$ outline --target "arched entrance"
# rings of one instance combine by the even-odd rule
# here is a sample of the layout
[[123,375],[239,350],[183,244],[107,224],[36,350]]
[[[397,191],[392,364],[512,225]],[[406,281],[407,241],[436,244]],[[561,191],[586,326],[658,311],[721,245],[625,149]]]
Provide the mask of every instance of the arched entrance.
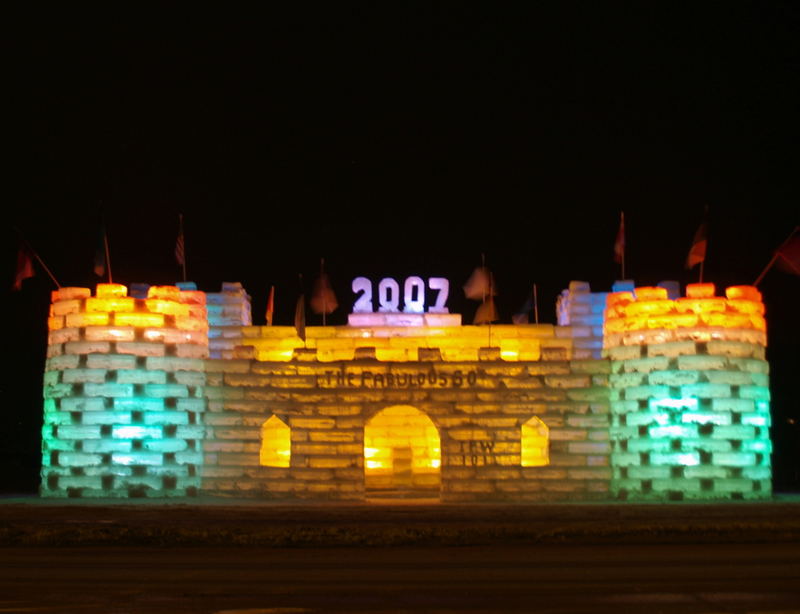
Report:
[[425,496],[438,495],[440,487],[440,474],[441,454],[439,433],[431,419],[418,409],[405,405],[384,408],[366,423],[364,436],[365,484],[368,495],[409,496]]

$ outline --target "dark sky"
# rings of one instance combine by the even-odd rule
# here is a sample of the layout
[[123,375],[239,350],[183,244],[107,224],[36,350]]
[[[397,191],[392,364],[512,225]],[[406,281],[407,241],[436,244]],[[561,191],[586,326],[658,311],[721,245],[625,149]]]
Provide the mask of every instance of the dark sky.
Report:
[[[331,321],[343,324],[353,302],[349,281],[356,276],[445,276],[452,281],[450,308],[470,321],[475,308],[458,290],[484,253],[498,280],[500,316],[507,322],[536,281],[540,288],[542,320],[553,322],[555,295],[574,278],[605,291],[619,274],[611,253],[621,209],[626,212],[628,273],[642,286],[670,278],[685,283],[697,278],[682,266],[706,204],[709,208],[709,247],[705,277],[721,285],[751,283],[798,221],[798,7],[790,2],[588,3],[559,2],[473,7],[420,3],[314,7],[275,11],[200,13],[195,8],[145,11],[13,15],[4,38],[7,175],[6,271],[9,285],[13,274],[16,224],[65,286],[95,284],[91,270],[101,213],[106,219],[115,281],[170,283],[179,277],[173,254],[179,211],[185,216],[189,276],[204,290],[215,291],[223,281],[242,281],[253,298],[255,323],[261,323],[268,287],[276,285],[276,324],[290,324],[300,272],[309,286],[323,256],[342,305]],[[772,270],[761,285],[770,314],[771,341],[787,373],[796,371],[786,357],[800,342],[796,313],[800,279]],[[41,274],[5,301],[19,325],[14,342],[31,351],[30,365],[18,370],[38,383],[49,282]],[[780,415],[800,415],[788,394]],[[19,403],[40,413],[36,392]]]

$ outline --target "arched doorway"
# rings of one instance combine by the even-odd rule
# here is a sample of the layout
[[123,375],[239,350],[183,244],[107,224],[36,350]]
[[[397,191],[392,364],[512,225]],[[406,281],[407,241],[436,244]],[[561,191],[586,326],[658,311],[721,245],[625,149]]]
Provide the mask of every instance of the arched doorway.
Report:
[[411,406],[401,405],[383,409],[370,419],[365,426],[364,441],[365,471],[365,483],[368,495],[405,496],[425,496],[438,495],[440,487],[440,472],[441,456],[439,432],[429,417],[419,410]]

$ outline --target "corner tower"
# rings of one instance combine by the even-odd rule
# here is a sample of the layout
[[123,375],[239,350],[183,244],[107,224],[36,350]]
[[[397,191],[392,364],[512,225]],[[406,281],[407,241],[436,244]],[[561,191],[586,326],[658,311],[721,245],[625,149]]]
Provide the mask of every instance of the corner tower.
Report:
[[724,297],[716,296],[714,284],[690,284],[684,297],[669,300],[666,288],[638,288],[634,291],[609,294],[604,329],[604,352],[612,362],[611,386],[612,494],[623,500],[712,500],[769,498],[771,494],[769,366],[765,359],[766,327],[762,297],[756,288],[748,286],[728,287]]
[[117,284],[98,284],[94,297],[88,288],[63,288],[53,293],[49,321],[48,355],[44,380],[44,419],[42,445],[41,496],[48,497],[162,497],[195,495],[199,489],[202,453],[205,373],[204,361],[208,356],[208,327],[204,293],[171,286],[150,287],[145,298],[130,297],[125,286]]

